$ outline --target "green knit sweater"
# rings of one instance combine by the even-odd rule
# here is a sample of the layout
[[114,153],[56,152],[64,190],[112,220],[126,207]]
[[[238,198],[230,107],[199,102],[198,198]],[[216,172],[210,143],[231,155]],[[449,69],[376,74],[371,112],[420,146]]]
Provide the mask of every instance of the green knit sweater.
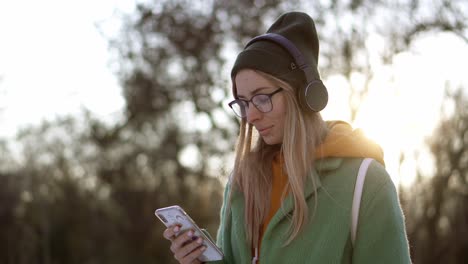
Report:
[[[355,245],[352,247],[350,233],[352,200],[357,173],[362,159],[358,158],[325,158],[316,162],[317,169],[312,171],[310,176],[315,178],[318,186],[313,187],[309,178],[304,190],[309,208],[314,208],[315,198],[317,199],[317,206],[315,214],[309,209],[309,222],[298,236],[288,246],[282,246],[287,238],[293,204],[291,197],[287,197],[282,206],[271,220],[263,236],[260,252],[259,262],[263,264],[288,263],[390,263],[411,263],[403,216],[394,184],[382,165],[377,162],[372,162],[368,170],[363,190]],[[244,264],[251,263],[252,257],[250,246],[246,242],[244,216],[244,208],[243,197],[241,193],[234,191],[230,210],[226,209],[224,205],[221,211],[221,223],[217,237],[217,243],[225,255],[223,260],[215,263],[234,264]],[[228,185],[225,192],[224,203],[225,205],[230,186]]]

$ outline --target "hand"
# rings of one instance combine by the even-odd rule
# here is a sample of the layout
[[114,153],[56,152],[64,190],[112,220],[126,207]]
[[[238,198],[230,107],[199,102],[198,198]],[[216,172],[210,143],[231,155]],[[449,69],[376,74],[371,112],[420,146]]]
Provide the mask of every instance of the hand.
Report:
[[180,226],[175,225],[168,228],[164,231],[163,235],[167,240],[171,241],[170,249],[174,254],[175,259],[179,261],[179,263],[184,264],[199,264],[203,263],[197,259],[207,248],[202,244],[204,240],[200,237],[194,237],[194,230],[188,230],[181,234],[177,234],[180,230]]

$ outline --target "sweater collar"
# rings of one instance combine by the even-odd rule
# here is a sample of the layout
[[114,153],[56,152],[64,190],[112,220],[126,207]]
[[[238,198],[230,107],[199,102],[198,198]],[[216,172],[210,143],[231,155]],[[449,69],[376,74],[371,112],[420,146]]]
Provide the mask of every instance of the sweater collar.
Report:
[[[311,170],[305,182],[304,191],[305,198],[308,199],[315,195],[322,186],[320,175],[325,172],[333,170],[339,167],[342,162],[343,158],[324,158],[316,160],[315,168]],[[240,230],[245,227],[244,220],[244,198],[241,192],[237,190],[233,190],[231,203],[231,209],[237,212],[233,213],[237,217],[235,217],[232,224],[236,226]],[[274,228],[284,216],[292,213],[294,207],[292,194],[288,194],[285,199],[281,207],[271,220],[265,233],[269,232],[268,229]],[[245,239],[245,234],[236,234],[239,235],[241,239]]]
[[[318,173],[316,169],[312,169],[306,179],[304,190],[305,199],[309,199],[311,197],[316,194],[316,193],[322,186],[320,178]],[[271,220],[268,228],[272,228],[286,215],[290,214],[293,210],[294,206],[293,197],[290,192],[286,197],[282,205],[282,206]]]
[[[308,199],[315,195],[322,186],[321,179],[319,175],[323,175],[325,172],[335,170],[342,164],[343,158],[324,158],[322,159],[316,160],[316,164],[314,168],[310,172],[306,180],[304,188],[304,194],[306,199]],[[288,194],[284,201],[282,206],[279,210],[280,213],[275,215],[271,220],[270,225],[273,226],[281,220],[283,216],[291,213],[294,207],[292,194]]]
[[[310,197],[316,193],[318,189],[320,189],[322,185],[321,181],[320,176],[323,172],[330,171],[337,169],[341,164],[343,160],[342,158],[325,158],[316,160],[315,168],[310,171],[305,183],[304,190],[305,197],[306,199]],[[234,207],[241,206],[243,211],[243,197],[242,193],[235,189],[232,194],[233,196],[232,202]],[[292,195],[288,194],[283,204],[283,210],[289,213],[293,208],[293,202]]]

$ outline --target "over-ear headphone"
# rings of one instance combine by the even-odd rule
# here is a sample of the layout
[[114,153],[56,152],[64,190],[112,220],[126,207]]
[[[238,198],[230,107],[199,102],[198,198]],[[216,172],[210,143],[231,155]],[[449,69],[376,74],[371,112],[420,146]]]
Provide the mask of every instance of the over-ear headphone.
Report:
[[248,42],[244,49],[253,43],[262,40],[266,40],[271,41],[279,45],[285,49],[293,58],[299,69],[300,69],[304,72],[307,84],[303,89],[304,89],[303,93],[299,93],[300,95],[305,97],[302,99],[307,106],[314,112],[318,112],[324,109],[327,104],[328,100],[328,93],[326,88],[323,83],[318,77],[314,68],[309,65],[299,49],[289,40],[283,36],[279,34],[273,33],[267,33],[255,37]]

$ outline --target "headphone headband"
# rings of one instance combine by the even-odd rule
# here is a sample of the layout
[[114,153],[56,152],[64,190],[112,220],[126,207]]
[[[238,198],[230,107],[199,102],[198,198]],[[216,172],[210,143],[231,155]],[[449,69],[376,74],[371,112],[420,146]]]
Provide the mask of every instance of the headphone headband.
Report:
[[304,57],[298,48],[289,40],[285,37],[279,34],[273,33],[267,33],[255,37],[249,41],[246,45],[244,49],[246,48],[255,42],[262,40],[268,40],[274,42],[282,47],[287,50],[289,54],[293,57],[296,64],[305,74],[306,79],[307,83],[313,82],[314,77],[310,70],[309,71],[310,65],[306,61]]
[[294,61],[300,69],[304,72],[307,84],[304,90],[303,94],[305,102],[309,108],[313,111],[318,112],[322,110],[326,105],[328,100],[328,93],[326,89],[321,80],[316,77],[313,70],[307,62],[299,49],[289,40],[285,37],[279,34],[273,33],[267,33],[262,35],[257,36],[252,39],[246,44],[245,49],[249,46],[255,42],[262,40],[272,41],[285,49],[294,59]]
[[260,35],[255,37],[249,41],[245,47],[246,48],[253,43],[257,41],[264,40],[269,40],[274,42],[285,48],[293,57],[295,61],[300,69],[303,69],[308,67],[308,65],[304,58],[299,50],[293,43],[283,36],[275,33],[265,33],[267,34]]

